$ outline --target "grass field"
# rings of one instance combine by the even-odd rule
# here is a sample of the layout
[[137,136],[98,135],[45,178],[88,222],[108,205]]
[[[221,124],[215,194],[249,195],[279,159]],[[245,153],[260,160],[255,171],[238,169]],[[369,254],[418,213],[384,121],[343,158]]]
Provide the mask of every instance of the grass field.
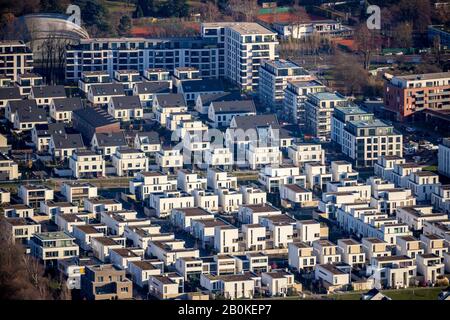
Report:
[[[431,288],[427,287],[425,288],[413,288],[393,290],[382,290],[382,293],[388,296],[393,300],[437,300],[438,295],[443,288],[439,287],[433,287]],[[329,295],[328,298],[336,300],[359,300],[363,292],[352,292],[354,293],[339,294]]]

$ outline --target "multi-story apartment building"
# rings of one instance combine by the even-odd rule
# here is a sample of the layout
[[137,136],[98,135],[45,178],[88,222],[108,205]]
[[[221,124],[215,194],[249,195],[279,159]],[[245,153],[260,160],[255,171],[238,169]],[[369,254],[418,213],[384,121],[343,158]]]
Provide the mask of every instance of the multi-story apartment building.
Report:
[[345,106],[339,106],[335,107],[332,118],[331,123],[331,140],[335,142],[343,148],[343,140],[344,130],[348,121],[370,121],[374,119],[374,115],[363,110],[359,107],[350,103]]
[[306,124],[305,103],[307,99],[308,94],[314,94],[319,92],[323,92],[327,89],[323,84],[316,80],[309,80],[303,81],[288,81],[286,88],[284,90],[284,97],[282,113],[282,117],[291,121],[299,125],[300,129],[304,129]]
[[401,157],[403,156],[403,136],[395,131],[393,126],[389,125],[378,119],[368,121],[349,121],[345,127],[343,134],[342,152],[354,161],[355,166],[360,167],[372,167],[381,156],[391,156],[395,155]]
[[115,70],[135,70],[142,73],[149,68],[165,69],[172,71],[177,67],[189,66],[197,68],[200,72],[202,77],[218,77],[224,75],[224,49],[220,49],[216,39],[207,39],[207,37],[187,37],[185,38],[157,38],[153,39],[133,38],[82,39],[79,43],[67,48],[66,53],[65,75],[66,81],[76,81],[81,78],[82,71],[106,71],[112,79]]
[[18,81],[18,75],[31,72],[33,68],[33,54],[30,48],[26,44],[21,41],[13,41],[0,41],[0,74],[4,75],[10,78],[14,81]]
[[444,72],[440,73],[418,74],[411,75],[399,76],[385,75],[384,98],[385,108],[395,113],[398,120],[403,120],[411,116],[417,112],[429,109],[443,110],[450,109],[450,72]]
[[341,104],[346,103],[347,99],[337,93],[321,92],[316,93],[310,93],[305,103],[306,125],[306,131],[316,137],[324,141],[331,139],[331,121],[334,108]]
[[275,113],[281,112],[281,108],[284,98],[284,91],[289,81],[301,81],[312,80],[312,76],[303,68],[291,61],[281,60],[263,60],[259,69],[259,99],[264,106],[271,108]]
[[450,138],[444,138],[441,144],[439,144],[438,155],[438,169],[440,173],[448,177],[450,177]]
[[238,85],[242,91],[257,91],[259,80],[259,67],[263,60],[275,60],[277,57],[275,50],[277,43],[276,34],[257,23],[230,22],[214,23],[203,23],[201,30],[202,37],[207,38],[214,39],[219,47],[219,59],[223,53],[224,73],[225,77]]

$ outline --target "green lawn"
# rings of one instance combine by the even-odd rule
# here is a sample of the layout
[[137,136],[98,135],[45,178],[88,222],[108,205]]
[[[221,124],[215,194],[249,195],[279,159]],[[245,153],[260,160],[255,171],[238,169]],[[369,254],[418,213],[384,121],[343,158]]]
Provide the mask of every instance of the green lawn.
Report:
[[[382,290],[382,292],[393,300],[437,300],[438,295],[443,288],[439,287],[434,287],[430,288],[413,288],[393,290]],[[363,292],[352,292],[354,293],[337,294],[329,295],[329,298],[337,300],[359,300]]]

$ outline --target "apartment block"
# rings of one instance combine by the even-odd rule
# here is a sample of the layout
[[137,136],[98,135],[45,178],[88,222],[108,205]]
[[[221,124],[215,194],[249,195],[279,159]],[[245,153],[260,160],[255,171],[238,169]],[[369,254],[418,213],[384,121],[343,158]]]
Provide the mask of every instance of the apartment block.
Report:
[[21,41],[0,41],[0,73],[5,75],[10,78],[14,81],[17,81],[19,74],[23,74],[31,72],[33,69],[33,54],[30,48],[26,44]]
[[416,112],[426,110],[446,109],[450,108],[450,72],[444,72],[442,73],[414,74],[412,75],[399,76],[385,75],[384,96],[384,101],[386,109],[395,113],[398,120],[403,120],[415,114]]

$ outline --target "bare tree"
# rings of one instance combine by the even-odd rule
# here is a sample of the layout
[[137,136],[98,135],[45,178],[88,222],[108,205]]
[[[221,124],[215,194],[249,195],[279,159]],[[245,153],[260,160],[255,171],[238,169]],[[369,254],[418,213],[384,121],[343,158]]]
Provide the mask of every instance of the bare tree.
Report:
[[355,42],[356,47],[358,52],[362,54],[363,58],[363,63],[364,69],[369,70],[370,66],[371,59],[374,53],[378,50],[379,42],[379,34],[377,30],[369,30],[364,23],[356,28],[354,36]]

